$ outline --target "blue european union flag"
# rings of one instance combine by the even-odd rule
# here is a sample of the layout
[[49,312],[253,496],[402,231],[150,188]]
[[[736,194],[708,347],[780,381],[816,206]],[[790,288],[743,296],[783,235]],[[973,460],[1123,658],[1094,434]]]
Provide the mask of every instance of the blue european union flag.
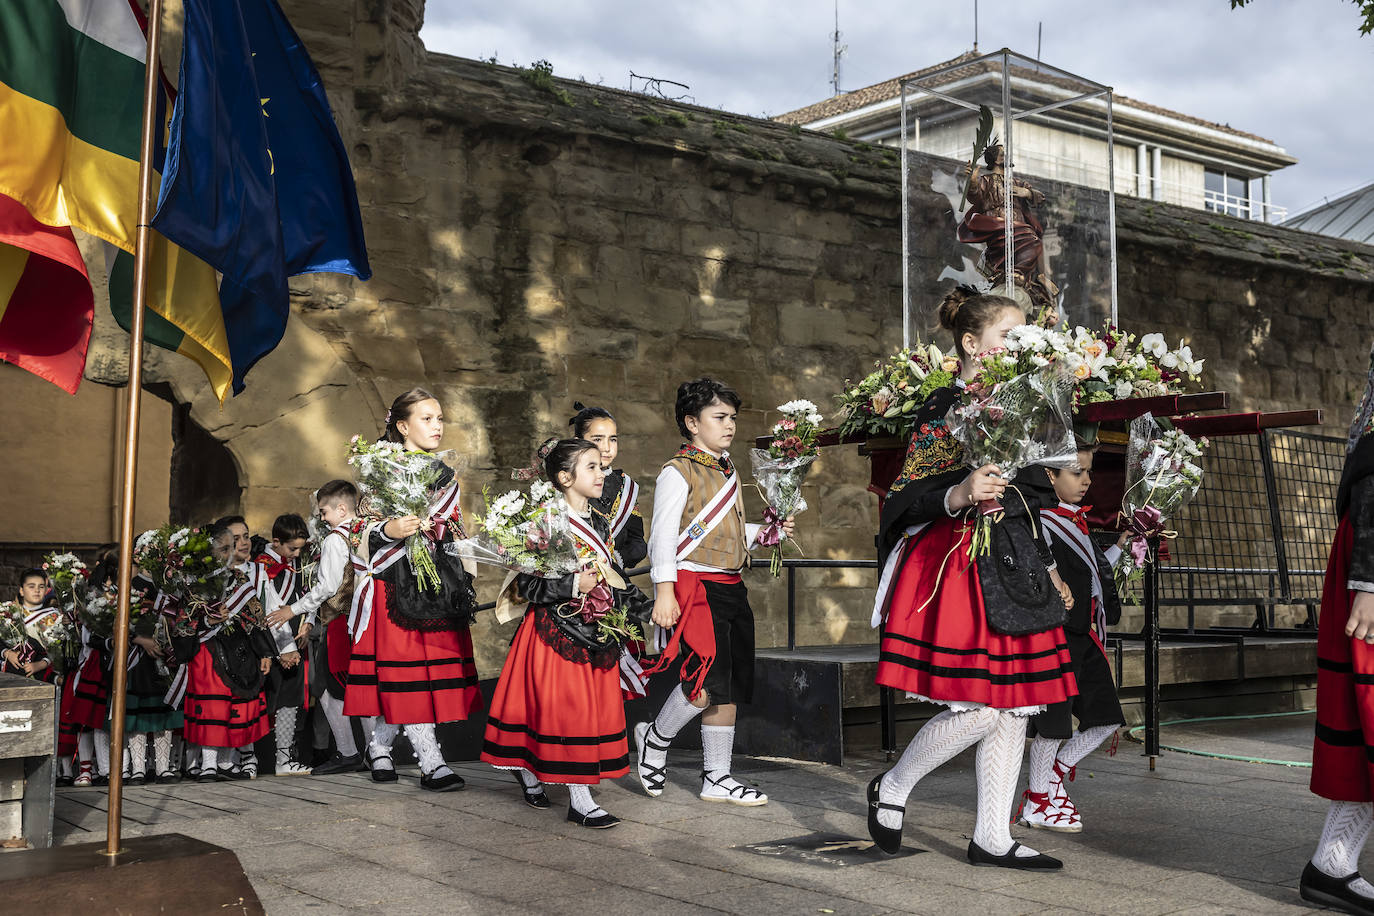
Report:
[[233,366],[235,394],[242,391],[246,371],[281,340],[289,314],[288,275],[325,271],[349,274],[367,280],[371,275],[351,168],[319,76],[304,47],[275,0],[184,0],[185,20],[180,75],[154,229],[222,272],[220,296]]

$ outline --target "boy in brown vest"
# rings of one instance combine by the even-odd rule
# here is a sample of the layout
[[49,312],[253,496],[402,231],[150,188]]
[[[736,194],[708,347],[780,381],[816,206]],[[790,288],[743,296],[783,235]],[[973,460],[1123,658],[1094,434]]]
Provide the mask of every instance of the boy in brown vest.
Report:
[[[334,736],[337,750],[332,758],[312,770],[317,776],[363,769],[350,718],[343,715],[344,684],[352,645],[346,624],[353,591],[354,558],[363,526],[356,516],[359,492],[351,481],[337,479],[324,484],[315,494],[316,513],[330,530],[323,540],[314,584],[294,605],[282,607],[268,617],[270,623],[277,624],[296,616],[305,615],[301,630],[308,633],[317,626],[324,630],[314,641],[312,693],[323,711]],[[371,732],[370,717],[362,722],[365,737]]]
[[[663,794],[667,751],[673,737],[698,714],[703,714],[702,737],[704,766],[700,799],[754,807],[768,803],[766,795],[735,780],[730,773],[737,705],[752,701],[755,623],[740,574],[761,526],[745,523],[741,483],[727,451],[733,440],[740,400],[736,392],[716,380],[704,378],[679,385],[675,410],[678,427],[689,443],[664,465],[656,483],[649,551],[655,589],[654,624],[676,629],[655,671],[664,669],[683,650],[681,680],[653,723],[640,723],[633,729],[639,754],[637,770],[643,789],[653,798]],[[791,517],[782,525],[786,536],[792,533]]]

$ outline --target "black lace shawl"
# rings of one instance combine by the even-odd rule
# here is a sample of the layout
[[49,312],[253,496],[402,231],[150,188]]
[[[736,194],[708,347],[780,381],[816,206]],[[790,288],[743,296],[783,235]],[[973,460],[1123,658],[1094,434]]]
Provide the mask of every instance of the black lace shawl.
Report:
[[[599,637],[595,623],[584,622],[575,609],[573,573],[551,580],[521,573],[516,580],[520,595],[530,602],[536,630],[542,641],[565,659],[605,670],[616,666],[621,650],[621,644],[614,640],[604,641]],[[628,588],[614,591],[614,600],[617,606],[627,606],[631,618],[643,627],[648,621],[652,611],[652,601],[636,586],[627,582]],[[603,540],[609,533],[608,522],[594,511],[590,521]]]
[[[958,389],[949,386],[932,392],[918,413],[901,474],[884,502],[876,541],[880,561],[885,560],[908,527],[946,517],[944,499],[946,491],[962,482],[972,470],[956,459],[963,450],[942,434],[945,416],[958,399]],[[1018,472],[1002,501],[1005,511],[1001,524],[1034,525],[1038,534],[1038,511],[1059,504],[1045,468],[1034,466]],[[1037,540],[1037,551],[1047,566],[1054,563],[1047,540],[1040,536]]]

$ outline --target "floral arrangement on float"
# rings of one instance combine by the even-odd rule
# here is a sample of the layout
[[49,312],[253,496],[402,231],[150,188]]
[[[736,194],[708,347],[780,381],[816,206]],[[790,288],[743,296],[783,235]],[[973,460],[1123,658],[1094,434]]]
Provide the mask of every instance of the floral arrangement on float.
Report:
[[[1005,347],[984,356],[984,378],[993,383],[1054,365],[1063,367],[1072,381],[1071,409],[1106,401],[1177,395],[1199,381],[1205,360],[1195,359],[1190,347],[1182,343],[1172,349],[1160,332],[1138,336],[1110,326],[1097,332],[1080,326],[1064,331],[1024,324],[1009,331]],[[958,359],[935,346],[921,344],[898,351],[857,384],[849,384],[837,398],[841,419],[836,431],[840,438],[909,435],[918,412],[932,392],[953,382],[961,367]],[[991,357],[996,365],[986,365]]]

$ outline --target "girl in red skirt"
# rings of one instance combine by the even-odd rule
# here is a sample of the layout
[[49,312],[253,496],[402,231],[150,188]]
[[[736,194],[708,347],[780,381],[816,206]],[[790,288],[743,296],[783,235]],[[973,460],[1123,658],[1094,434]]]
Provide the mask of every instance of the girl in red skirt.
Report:
[[1367,386],[1350,429],[1345,466],[1337,496],[1338,528],[1330,553],[1319,618],[1316,718],[1311,790],[1331,802],[1319,846],[1301,876],[1300,893],[1305,900],[1352,913],[1374,914],[1374,887],[1359,874],[1359,857],[1374,824],[1374,659],[1374,353],[1372,349]]
[[[883,625],[877,683],[947,707],[919,731],[893,769],[873,780],[868,789],[868,823],[873,840],[887,853],[900,849],[904,806],[912,789],[922,776],[977,743],[978,816],[967,854],[972,864],[1037,869],[1060,868],[1063,863],[1014,842],[1009,827],[1027,730],[1026,717],[1077,693],[1067,644],[1061,625],[1026,635],[1005,635],[989,626],[979,565],[969,563],[970,511],[980,500],[1001,498],[1009,483],[991,464],[968,473],[960,444],[951,436],[943,418],[958,396],[954,387],[933,392],[922,410],[900,475],[889,492],[882,509],[878,544],[886,560],[875,608],[875,625]],[[962,363],[962,380],[972,379],[978,368],[975,355],[1002,344],[1008,330],[1025,320],[1016,302],[999,296],[959,295],[948,297],[940,310],[941,324],[952,332]],[[999,536],[1024,543],[1037,531],[1026,515],[1056,502],[1043,469],[1033,469],[1015,480],[1020,496],[1008,491]],[[1025,577],[1023,589],[1065,591],[1049,571],[1054,563],[1042,538],[1028,556],[1001,556],[995,538],[991,560]],[[993,595],[1017,594],[1000,585]]]
[[[93,633],[73,607],[72,624],[78,636],[78,653],[73,670],[65,678],[59,710],[59,755],[69,756],[75,750],[78,760],[78,769],[73,785],[78,787],[106,785],[108,781],[110,738],[108,728],[109,701],[112,678],[111,664],[112,644],[107,637]],[[106,547],[86,582],[76,581],[76,588],[102,589],[112,579],[117,548]]]
[[[262,618],[262,609],[252,583],[236,576],[230,579],[223,601],[196,617],[193,630],[176,632],[172,639],[175,658],[185,664],[167,697],[171,706],[184,695],[184,741],[201,747],[200,782],[251,778],[229,763],[233,756],[219,752],[251,746],[270,731],[265,692],[266,677],[277,650]],[[215,558],[229,567],[233,562],[234,536],[229,529],[211,525],[209,533]]]
[[[427,520],[413,516],[371,520],[362,549],[367,551],[365,568],[358,572],[349,624],[354,643],[347,675],[344,714],[350,716],[379,716],[366,753],[374,782],[391,782],[397,779],[391,754],[394,739],[403,725],[422,769],[421,787],[435,792],[462,789],[465,781],[446,764],[435,733],[435,723],[465,720],[482,702],[469,627],[477,604],[471,576],[443,546],[462,535],[458,484],[448,466],[442,466],[435,514]],[[407,451],[434,452],[443,438],[443,417],[440,403],[425,389],[413,388],[396,399],[388,412],[383,440],[402,444]],[[423,529],[437,543],[432,555],[440,581],[437,588],[422,588],[406,555],[405,540]]]
[[541,782],[568,784],[570,800],[567,820],[591,828],[611,828],[620,822],[593,801],[589,786],[628,774],[628,747],[620,674],[621,640],[604,633],[592,616],[609,608],[626,608],[642,626],[648,620],[652,604],[635,586],[612,587],[597,570],[615,568],[606,517],[593,511],[590,503],[602,495],[605,477],[597,444],[581,439],[559,440],[544,456],[544,474],[563,493],[569,507],[572,532],[588,568],[553,580],[521,574],[516,579],[518,591],[531,604],[514,638],[490,707],[481,760],[514,772],[521,784],[526,802],[537,809],[550,806]]

